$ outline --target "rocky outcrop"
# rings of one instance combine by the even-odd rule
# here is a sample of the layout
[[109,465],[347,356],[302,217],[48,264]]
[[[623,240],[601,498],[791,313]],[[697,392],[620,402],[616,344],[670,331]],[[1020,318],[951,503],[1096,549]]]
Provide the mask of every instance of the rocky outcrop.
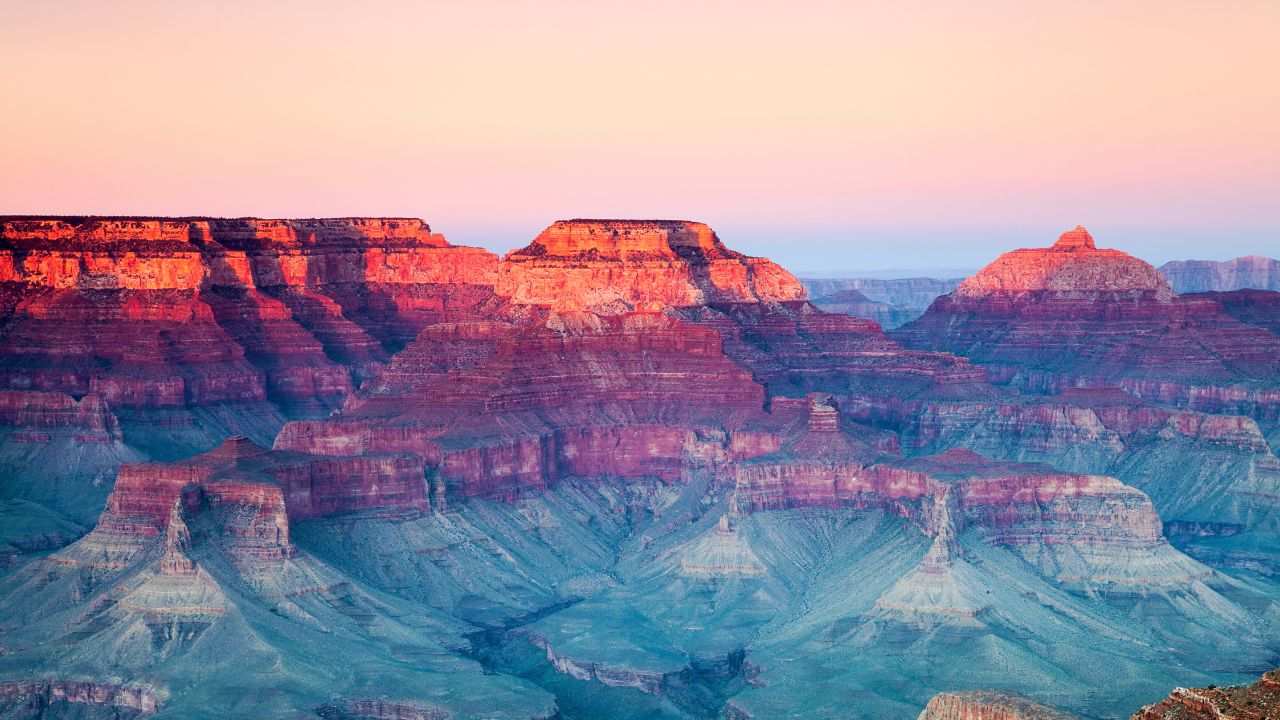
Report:
[[1159,267],[1159,271],[1170,283],[1174,291],[1179,293],[1226,292],[1249,289],[1280,291],[1280,261],[1262,256],[1247,256],[1225,261],[1191,260],[1169,262]]
[[1015,695],[993,691],[946,692],[934,696],[916,720],[1070,720],[1075,717]]
[[765,259],[749,257],[727,249],[709,226],[697,222],[650,220],[569,220],[553,223],[528,246],[505,256],[498,272],[496,292],[516,303],[551,306],[558,310],[588,310],[601,314],[721,303],[786,301],[804,299],[804,287],[784,269]]
[[1265,674],[1255,684],[1227,687],[1177,688],[1164,700],[1142,708],[1132,716],[1132,720],[1269,720],[1280,716],[1280,671],[1273,671]]
[[1093,238],[1082,225],[1073,229],[1063,233],[1051,247],[1014,250],[1003,255],[976,274],[961,282],[954,293],[962,298],[984,297],[996,294],[1010,294],[1046,292],[1069,296],[1082,294],[1093,299],[1109,292],[1164,301],[1171,299],[1172,292],[1166,280],[1150,265],[1121,251],[1097,248]]
[[[62,717],[64,713],[69,715],[78,712],[66,706],[85,706],[86,717],[110,717],[119,720],[131,720],[152,715],[161,707],[155,689],[144,685],[123,685],[86,680],[64,680],[34,679],[28,680],[0,682],[0,713],[6,717],[25,718]],[[93,714],[100,709],[103,715]]]
[[1248,415],[1270,423],[1280,414],[1280,338],[1265,330],[1233,319],[1217,302],[1201,297],[1175,297],[1163,278],[1151,266],[1116,250],[1097,250],[1087,232],[1079,228],[1066,234],[1052,248],[1019,250],[1004,255],[933,304],[924,316],[892,334],[907,346],[954,352],[988,368],[992,379],[1038,392],[1054,393],[1070,387],[1118,387],[1143,398],[1204,411]]
[[0,425],[14,428],[16,434],[9,437],[12,441],[37,443],[49,441],[51,433],[70,432],[78,443],[108,443],[122,441],[122,435],[119,423],[100,396],[93,394],[86,395],[78,399],[64,393],[28,391],[0,391]]

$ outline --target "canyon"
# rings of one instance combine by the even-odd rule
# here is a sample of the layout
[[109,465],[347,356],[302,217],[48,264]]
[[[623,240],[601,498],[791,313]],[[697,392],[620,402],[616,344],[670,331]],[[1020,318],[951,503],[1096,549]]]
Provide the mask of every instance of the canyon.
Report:
[[962,283],[805,284],[773,262],[732,251],[707,224],[678,220],[563,219],[505,256],[450,244],[423,221],[409,218],[265,219],[8,216],[0,218],[0,701],[29,717],[612,718],[1041,718],[1127,716],[1178,687],[1236,684],[1280,663],[1280,325],[1280,293],[1256,290],[1178,295],[1156,268],[1072,229],[1050,247],[1011,251]]

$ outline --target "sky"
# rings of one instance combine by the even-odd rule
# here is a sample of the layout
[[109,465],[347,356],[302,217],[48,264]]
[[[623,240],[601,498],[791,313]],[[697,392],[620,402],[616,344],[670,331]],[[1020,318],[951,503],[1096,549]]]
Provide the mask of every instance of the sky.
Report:
[[1011,247],[1045,245],[1078,222],[1088,226],[1100,245],[1124,249],[1153,262],[1280,252],[1280,2],[831,2],[377,2],[0,2],[0,212],[258,216],[272,217],[386,215],[423,217],[453,242],[503,251],[524,245],[553,219],[572,217],[684,218],[708,222],[732,248],[770,257],[799,273],[838,275],[888,269],[973,269]]

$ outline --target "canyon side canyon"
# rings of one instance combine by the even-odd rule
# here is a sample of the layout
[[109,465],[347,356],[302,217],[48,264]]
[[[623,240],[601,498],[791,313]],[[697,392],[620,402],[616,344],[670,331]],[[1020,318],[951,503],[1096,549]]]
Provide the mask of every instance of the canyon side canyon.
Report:
[[1280,458],[1280,295],[1272,262],[1152,266],[1073,228],[1045,246],[1009,251],[965,280],[799,280],[775,262],[734,252],[708,225],[691,221],[562,219],[504,257],[449,242],[418,218],[262,219],[2,216],[0,220],[0,718],[321,718],[327,720],[920,718],[924,720],[1280,718]]

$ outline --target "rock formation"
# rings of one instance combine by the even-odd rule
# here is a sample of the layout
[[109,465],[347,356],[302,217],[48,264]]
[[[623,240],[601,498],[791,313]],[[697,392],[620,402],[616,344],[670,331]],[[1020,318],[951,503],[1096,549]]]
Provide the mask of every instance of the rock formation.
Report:
[[954,352],[988,368],[993,379],[1038,392],[1058,392],[1069,387],[1119,387],[1139,397],[1207,411],[1246,414],[1271,424],[1280,419],[1280,344],[1274,334],[1232,318],[1217,302],[1199,297],[1176,297],[1154,267],[1119,251],[1097,249],[1087,231],[1079,227],[1064,234],[1053,247],[1008,252],[964,282],[952,294],[939,298],[921,318],[892,334],[907,346]]
[[723,303],[801,300],[806,296],[802,285],[786,271],[766,259],[748,257],[727,249],[708,225],[689,221],[570,220],[553,223],[525,248],[508,254],[499,268],[496,292],[516,303],[550,306],[557,310],[589,310],[599,314]]
[[85,717],[108,717],[120,720],[132,720],[153,715],[160,705],[154,689],[144,685],[127,686],[91,681],[59,680],[31,680],[27,681],[0,682],[0,711],[5,717],[19,719],[73,716],[80,717],[77,712],[83,712]]
[[1280,671],[1273,671],[1263,675],[1261,679],[1250,685],[1222,687],[1213,686],[1192,689],[1177,688],[1164,700],[1144,707],[1132,716],[1132,720],[1265,720],[1280,716]]
[[0,343],[0,384],[8,388],[96,394],[114,408],[164,409],[272,401],[289,413],[335,408],[350,392],[352,375],[359,379],[429,323],[461,313],[491,297],[497,258],[485,251],[451,247],[420,220],[363,218],[304,220],[177,218],[51,218],[1,217],[0,222],[0,281],[6,301]]

